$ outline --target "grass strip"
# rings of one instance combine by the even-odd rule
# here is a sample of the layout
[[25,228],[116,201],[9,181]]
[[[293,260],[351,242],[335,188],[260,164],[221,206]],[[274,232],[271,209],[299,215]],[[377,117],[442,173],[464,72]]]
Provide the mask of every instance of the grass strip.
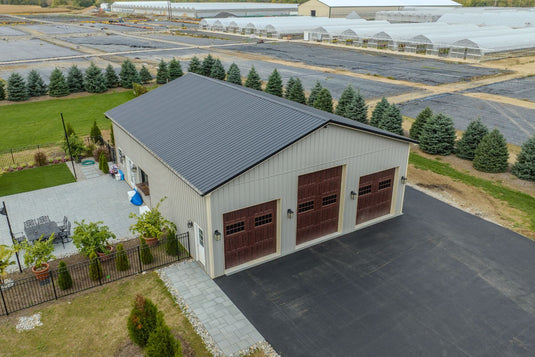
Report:
[[493,197],[500,200],[507,202],[509,206],[524,212],[528,215],[530,222],[530,229],[535,230],[535,198],[528,194],[506,187],[500,183],[491,181],[473,176],[459,171],[453,168],[447,163],[443,163],[436,160],[425,158],[415,153],[410,154],[409,162],[419,169],[431,171],[438,174],[450,177],[455,180],[476,187],[480,188]]
[[74,178],[70,171],[64,163],[17,171],[3,173],[5,174],[0,175],[0,196],[5,196],[60,185],[68,183],[75,182]]

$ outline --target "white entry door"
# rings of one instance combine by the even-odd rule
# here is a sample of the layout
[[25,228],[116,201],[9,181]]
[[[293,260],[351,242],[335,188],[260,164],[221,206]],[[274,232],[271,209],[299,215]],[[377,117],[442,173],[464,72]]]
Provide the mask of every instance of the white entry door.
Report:
[[205,248],[204,233],[202,229],[195,223],[194,224],[196,246],[197,256],[197,260],[201,262],[203,265],[207,265],[205,263]]
[[133,163],[127,156],[126,158],[126,179],[129,184],[134,188],[135,186],[135,177],[133,171],[132,172]]

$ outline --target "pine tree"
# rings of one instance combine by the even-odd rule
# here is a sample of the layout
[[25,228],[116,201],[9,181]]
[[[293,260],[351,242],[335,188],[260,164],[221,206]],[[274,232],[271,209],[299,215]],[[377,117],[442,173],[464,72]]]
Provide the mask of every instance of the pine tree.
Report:
[[50,78],[49,91],[49,95],[54,97],[58,97],[65,96],[69,94],[69,89],[66,83],[65,77],[61,71],[56,67],[52,72]]
[[355,93],[355,94],[350,103],[346,106],[346,110],[343,116],[356,121],[366,124],[368,124],[368,107],[362,95],[361,95],[359,91]]
[[114,132],[113,128],[113,124],[111,122],[110,124],[110,141],[113,146],[115,146]]
[[166,84],[169,80],[170,79],[168,67],[167,63],[162,59],[159,64],[157,72],[156,81],[157,84]]
[[215,59],[210,75],[211,78],[213,78],[221,80],[225,80],[226,74],[225,69],[220,60],[219,59]]
[[213,66],[215,62],[214,58],[209,54],[204,59],[201,66],[201,74],[208,77],[210,76],[212,69]]
[[332,97],[330,91],[326,88],[322,88],[320,92],[318,94],[313,106],[314,108],[322,110],[331,113],[333,112],[333,104]]
[[182,76],[183,76],[183,71],[180,62],[174,58],[170,61],[168,68],[169,70],[169,80],[173,80]]
[[130,267],[127,255],[125,251],[124,250],[124,245],[121,243],[117,245],[116,262],[115,260],[116,265],[116,269],[119,271],[127,271]]
[[416,140],[419,140],[423,127],[428,120],[433,116],[433,114],[432,110],[428,107],[427,107],[421,111],[416,118],[410,129],[409,134],[410,137]]
[[313,106],[316,99],[319,93],[322,89],[323,88],[318,80],[316,83],[312,90],[311,89],[310,95],[309,95],[307,104],[310,106]]
[[518,155],[515,163],[512,168],[512,174],[516,176],[521,179],[531,181],[535,181],[535,135],[527,141],[522,145],[521,151]]
[[110,173],[109,172],[109,167],[107,158],[105,153],[103,152],[101,152],[99,160],[99,166],[102,172],[106,174]]
[[150,264],[152,263],[154,259],[151,251],[150,248],[146,242],[144,238],[140,238],[141,244],[140,250],[140,254],[141,262],[144,264]]
[[128,58],[122,63],[121,68],[120,75],[119,73],[120,79],[121,87],[126,88],[133,88],[133,83],[140,83],[141,81],[139,74],[134,65]]
[[137,295],[135,299],[133,307],[127,321],[127,327],[131,340],[136,344],[142,347],[146,346],[151,332],[156,329],[158,321],[158,317],[160,314],[155,304],[149,299],[145,298],[141,295]]
[[150,82],[153,78],[148,69],[143,65],[142,64],[141,70],[140,68],[139,74],[141,82],[145,84]]
[[74,65],[70,67],[68,72],[66,81],[70,92],[73,93],[81,92],[85,90],[84,85],[84,76],[82,71],[75,65]]
[[102,136],[101,131],[98,126],[95,119],[92,127],[91,128],[90,133],[90,137],[93,142],[97,144],[102,145],[104,141]]
[[508,167],[508,161],[509,155],[505,139],[498,129],[494,129],[482,139],[475,152],[473,163],[473,167],[477,170],[485,172],[493,173],[506,172]]
[[40,75],[35,69],[34,69],[29,72],[27,80],[28,94],[32,97],[42,96],[46,94],[47,92],[47,87]]
[[270,76],[269,75],[268,81],[266,85],[265,92],[274,95],[281,97],[283,96],[283,85],[281,77],[277,69],[274,69]]
[[23,77],[18,73],[15,72],[10,75],[8,79],[7,90],[8,91],[7,100],[12,101],[23,101],[28,100],[29,96],[26,84]]
[[384,111],[383,117],[379,123],[378,128],[400,135],[403,135],[403,130],[402,125],[403,119],[399,109],[395,104],[391,104],[385,112]]
[[238,67],[235,63],[232,63],[229,68],[228,72],[227,73],[227,81],[235,84],[242,85],[242,82],[241,73]]
[[262,91],[262,85],[260,77],[256,71],[254,66],[252,66],[249,72],[245,83],[245,87],[246,87]]
[[202,74],[201,67],[202,69],[202,65],[199,59],[195,56],[190,60],[190,62],[188,68],[188,72],[192,73],[201,74]]
[[60,261],[58,271],[58,284],[61,290],[66,290],[72,287],[73,283],[72,278],[65,262],[64,261]]
[[106,82],[108,88],[115,88],[119,86],[120,79],[115,70],[111,64],[108,64],[108,65],[105,70],[105,74]]
[[292,77],[290,77],[287,82],[284,91],[284,97],[289,99],[289,96],[292,88],[295,83],[295,79]]
[[92,280],[96,281],[102,278],[103,274],[101,263],[95,252],[92,252],[89,257],[90,262],[89,269],[89,275],[91,279]]
[[381,101],[378,102],[375,107],[372,113],[372,115],[370,121],[370,125],[377,127],[382,119],[385,112],[390,105],[386,99],[385,97],[382,97]]
[[180,344],[172,334],[170,329],[165,323],[161,314],[158,314],[156,328],[152,331],[150,333],[146,346],[144,356],[147,357],[174,357],[181,356]]
[[295,78],[293,85],[290,87],[290,91],[288,94],[288,99],[298,103],[305,104],[306,106],[307,101],[301,81],[299,78]]
[[92,61],[90,65],[85,72],[84,87],[87,93],[101,93],[105,92],[108,88],[106,79],[101,69],[97,67]]
[[5,100],[6,98],[5,88],[5,84],[3,80],[0,79],[0,100]]
[[453,122],[451,118],[442,113],[433,116],[427,121],[422,130],[420,137],[420,149],[429,154],[448,155],[452,153],[454,149],[455,138],[456,136]]
[[483,124],[479,118],[476,120],[471,122],[468,126],[461,139],[456,142],[456,147],[455,152],[458,157],[463,159],[472,160],[474,159],[475,151],[484,136],[488,134],[489,132],[488,128]]
[[340,98],[336,107],[335,114],[342,116],[344,116],[346,112],[346,110],[348,106],[356,95],[355,91],[351,85],[348,85],[344,90]]

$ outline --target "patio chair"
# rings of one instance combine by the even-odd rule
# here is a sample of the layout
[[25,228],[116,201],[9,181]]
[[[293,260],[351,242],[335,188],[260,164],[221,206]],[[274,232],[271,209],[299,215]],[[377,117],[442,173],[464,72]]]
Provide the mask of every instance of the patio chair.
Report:
[[64,231],[67,230],[67,224],[69,223],[67,218],[65,215],[63,219],[61,226],[59,223],[58,226],[58,227],[60,231]]
[[14,238],[15,242],[20,243],[21,243],[27,239],[23,232],[18,232],[14,233]]
[[50,219],[49,216],[40,216],[37,221],[39,225],[40,224],[43,224],[50,223]]
[[24,223],[24,227],[27,228],[35,227],[37,225],[37,221],[36,223],[35,219],[29,219],[31,220],[26,220]]

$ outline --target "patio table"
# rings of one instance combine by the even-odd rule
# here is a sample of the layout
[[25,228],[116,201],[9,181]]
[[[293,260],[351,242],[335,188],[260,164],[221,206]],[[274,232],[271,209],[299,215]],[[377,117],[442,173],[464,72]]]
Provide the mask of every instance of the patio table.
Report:
[[54,233],[59,232],[59,228],[56,222],[49,221],[44,223],[39,223],[33,226],[29,227],[25,226],[24,230],[27,238],[32,243],[40,239],[41,236],[43,235],[46,240]]

